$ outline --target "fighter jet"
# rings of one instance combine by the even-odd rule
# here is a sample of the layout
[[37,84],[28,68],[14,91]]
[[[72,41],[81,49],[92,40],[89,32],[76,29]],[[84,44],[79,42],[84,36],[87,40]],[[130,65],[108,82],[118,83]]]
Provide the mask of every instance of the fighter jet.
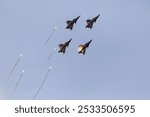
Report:
[[59,44],[60,51],[59,49],[58,53],[63,53],[64,54],[66,50],[66,47],[68,47],[70,42],[71,42],[72,39],[70,39],[70,40],[66,42],[63,44]]
[[96,24],[96,21],[100,15],[99,13],[99,15],[91,19],[87,19],[86,21],[87,23],[86,28],[88,28],[92,29],[94,21]]
[[86,43],[83,45],[80,44],[78,47],[78,54],[80,54],[80,53],[84,55],[86,51],[86,48],[88,48],[90,43],[93,41],[91,39],[90,41]]
[[66,29],[68,29],[72,30],[74,25],[74,23],[75,25],[80,16],[78,16],[78,17],[72,20],[68,20],[66,21],[67,25]]

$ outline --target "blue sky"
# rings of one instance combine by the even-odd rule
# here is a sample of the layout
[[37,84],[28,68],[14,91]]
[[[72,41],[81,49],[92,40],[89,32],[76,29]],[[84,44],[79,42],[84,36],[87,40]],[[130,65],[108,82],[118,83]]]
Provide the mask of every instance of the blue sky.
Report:
[[[40,85],[50,65],[53,68],[43,88],[37,97],[37,99],[150,99],[150,53],[149,55],[150,47],[150,13],[149,0],[87,0],[76,0],[74,1],[68,0],[5,0],[0,0],[0,51],[1,55],[0,66],[0,88],[1,90],[5,80],[21,52],[23,56],[10,78],[5,99],[8,99],[17,80],[23,69],[26,70],[17,89],[16,94],[13,99],[31,99]],[[73,39],[68,48],[65,55],[59,54],[56,51],[49,62],[47,59],[51,51],[60,44],[70,39],[71,37]],[[94,39],[87,51],[86,55],[82,56],[77,53],[77,48],[79,44],[83,44],[91,39]],[[80,18],[72,31],[66,30],[66,20],[74,18],[81,14]],[[99,13],[101,15],[94,26],[92,30],[86,29],[86,19],[96,17]],[[53,35],[48,44],[44,45],[45,42],[56,25],[58,28]]]

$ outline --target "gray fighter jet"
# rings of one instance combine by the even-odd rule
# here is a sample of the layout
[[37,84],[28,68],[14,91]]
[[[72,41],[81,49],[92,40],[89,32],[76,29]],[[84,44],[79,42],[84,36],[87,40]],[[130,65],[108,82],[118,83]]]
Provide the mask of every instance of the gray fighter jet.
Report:
[[77,21],[80,17],[79,15],[78,17],[72,20],[68,20],[66,21],[67,25],[66,29],[68,29],[72,30],[74,25],[74,23],[75,25]]
[[78,47],[78,52],[79,54],[83,54],[84,55],[86,51],[86,50],[89,46],[89,45],[92,41],[91,39],[90,41],[86,43],[83,45],[80,44]]
[[92,29],[94,21],[96,23],[97,20],[100,15],[99,13],[99,15],[91,19],[87,19],[86,21],[87,23],[86,28],[88,28]]
[[72,39],[70,39],[70,40],[66,42],[63,44],[59,44],[60,51],[59,49],[58,53],[63,53],[64,54],[66,50],[66,47],[68,47],[70,42],[71,42]]

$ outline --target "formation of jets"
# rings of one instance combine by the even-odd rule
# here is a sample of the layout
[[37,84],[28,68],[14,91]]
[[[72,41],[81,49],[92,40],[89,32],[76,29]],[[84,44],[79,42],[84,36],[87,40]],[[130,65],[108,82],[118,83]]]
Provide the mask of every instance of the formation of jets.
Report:
[[[90,41],[82,45],[80,44],[78,47],[78,52],[79,54],[83,54],[84,55],[86,51],[86,50],[89,46],[92,41],[91,39]],[[66,49],[69,45],[72,39],[70,39],[70,40],[62,44],[59,44],[59,49],[58,53],[62,53],[65,54],[66,50]]]
[[[96,23],[97,19],[99,18],[100,14],[95,17],[91,19],[88,19],[86,20],[87,24],[85,28],[89,28],[92,29],[93,28],[93,24]],[[72,30],[74,25],[74,23],[75,25],[77,21],[80,17],[79,15],[78,17],[73,19],[74,20],[67,20],[66,22],[67,24],[66,29],[68,29]]]
[[[89,42],[88,40],[88,42],[84,44],[80,44],[78,47],[78,54],[83,54],[83,56],[86,52],[86,50],[89,46],[92,41],[91,39]],[[62,44],[57,45],[59,46],[59,50],[58,53],[62,53],[65,54],[66,50],[66,49],[69,45],[72,40],[71,38],[70,40]],[[99,18],[100,14],[95,17],[91,19],[88,19],[86,20],[87,24],[85,28],[89,28],[92,29],[93,28],[93,24],[96,23],[97,19]],[[80,17],[79,15],[78,17],[73,19],[74,20],[67,20],[66,22],[67,24],[66,29],[68,29],[72,30],[74,25],[74,23],[75,25]]]

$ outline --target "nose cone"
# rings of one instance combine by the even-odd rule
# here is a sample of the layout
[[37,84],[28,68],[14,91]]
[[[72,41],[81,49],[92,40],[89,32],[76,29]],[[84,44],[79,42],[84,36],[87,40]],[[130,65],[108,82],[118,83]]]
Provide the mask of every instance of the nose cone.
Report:
[[72,40],[71,38],[68,42],[70,43]]
[[95,21],[95,23],[98,18],[99,18],[100,14],[94,18],[92,19]]
[[100,15],[99,13],[99,15],[95,17],[97,20]]
[[65,46],[69,46],[70,43],[72,39],[71,39],[65,43]]
[[73,20],[75,24],[80,17],[79,15],[77,18],[73,19]]
[[67,45],[69,45],[72,39],[70,39],[67,43]]
[[91,39],[87,44],[89,47],[89,45],[92,41]]
[[81,17],[79,16],[76,18],[79,19]]
[[92,41],[91,39],[89,42],[89,45]]
[[91,39],[89,42],[85,43],[85,47],[86,45],[87,49],[92,41]]

